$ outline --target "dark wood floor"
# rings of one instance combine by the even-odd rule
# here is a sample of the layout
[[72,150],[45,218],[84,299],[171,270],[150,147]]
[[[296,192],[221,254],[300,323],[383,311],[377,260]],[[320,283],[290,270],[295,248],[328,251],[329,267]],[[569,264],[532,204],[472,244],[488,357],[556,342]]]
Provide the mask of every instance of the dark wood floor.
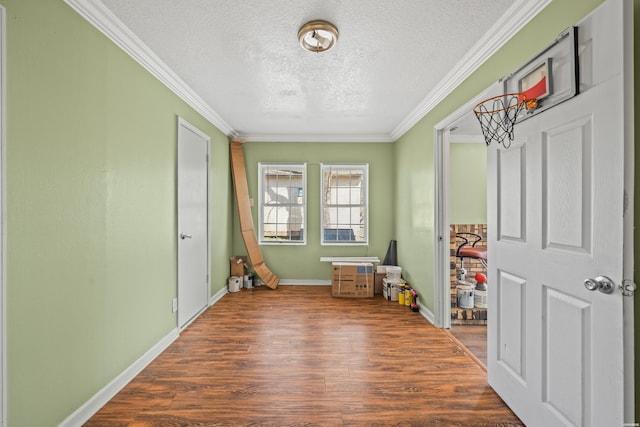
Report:
[[487,326],[483,325],[451,325],[450,331],[453,336],[463,345],[486,367],[487,361]]
[[518,419],[487,384],[485,372],[451,341],[448,335],[432,326],[421,316],[396,303],[381,299],[343,299],[331,297],[330,286],[281,286],[274,290],[264,287],[227,294],[184,331],[178,339],[89,421],[86,426],[463,426],[523,426]]

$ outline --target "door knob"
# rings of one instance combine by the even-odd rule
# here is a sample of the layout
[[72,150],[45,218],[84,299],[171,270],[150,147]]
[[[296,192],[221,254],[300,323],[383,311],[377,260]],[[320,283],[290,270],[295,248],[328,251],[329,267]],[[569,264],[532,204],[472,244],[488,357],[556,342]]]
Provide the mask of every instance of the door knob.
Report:
[[[598,276],[593,279],[589,278],[584,281],[584,285],[588,290],[593,291],[598,290],[603,293],[608,294],[612,293],[616,287],[615,283],[609,277],[605,276]],[[621,284],[617,286],[621,291],[624,296],[633,297],[637,287],[636,283],[632,281],[634,280],[624,279]]]
[[587,289],[591,291],[599,290],[601,293],[609,294],[613,292],[615,288],[615,283],[611,279],[606,276],[598,276],[593,279],[589,278],[584,281],[584,284]]
[[191,239],[192,237],[191,235],[184,233],[180,233],[180,238],[184,240],[184,239],[188,238]]

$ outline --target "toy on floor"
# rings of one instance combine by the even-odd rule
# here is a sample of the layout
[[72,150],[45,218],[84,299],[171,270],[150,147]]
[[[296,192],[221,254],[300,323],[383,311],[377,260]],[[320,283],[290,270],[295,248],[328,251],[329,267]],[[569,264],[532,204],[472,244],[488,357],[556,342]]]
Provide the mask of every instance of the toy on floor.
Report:
[[410,309],[414,312],[419,312],[419,307],[417,304],[418,293],[413,289],[411,289],[411,297],[412,301],[410,305]]

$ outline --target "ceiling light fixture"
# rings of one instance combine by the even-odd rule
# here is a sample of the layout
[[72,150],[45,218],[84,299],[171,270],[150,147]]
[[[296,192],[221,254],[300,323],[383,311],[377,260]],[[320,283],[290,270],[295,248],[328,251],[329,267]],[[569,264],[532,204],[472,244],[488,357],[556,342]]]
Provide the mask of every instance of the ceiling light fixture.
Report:
[[338,37],[338,31],[336,27],[329,22],[321,20],[314,20],[305,24],[299,29],[298,38],[301,46],[306,50],[317,53],[326,51],[333,47],[337,41]]

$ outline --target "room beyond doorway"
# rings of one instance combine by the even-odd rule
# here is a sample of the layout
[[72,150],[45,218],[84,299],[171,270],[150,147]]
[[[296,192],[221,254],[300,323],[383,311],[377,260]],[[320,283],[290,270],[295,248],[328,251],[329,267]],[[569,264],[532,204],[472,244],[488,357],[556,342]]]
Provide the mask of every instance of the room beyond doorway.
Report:
[[[459,243],[452,243],[455,236],[454,228],[458,226],[477,227],[480,223],[482,239],[486,243],[486,208],[487,204],[486,185],[486,148],[479,125],[472,112],[473,106],[480,100],[498,93],[500,86],[496,83],[460,107],[435,126],[436,190],[437,207],[436,212],[436,271],[434,276],[435,284],[435,324],[446,329],[452,327],[460,318],[474,320],[473,310],[458,311],[452,303],[456,297],[452,293],[452,284],[456,279],[455,247]],[[481,212],[480,217],[468,217],[470,210],[477,210]],[[483,322],[475,322],[486,324],[486,311],[482,313]],[[486,335],[483,334],[484,348],[486,353]],[[482,184],[482,189],[475,188],[477,184]],[[460,339],[460,345],[466,346]],[[472,348],[467,348],[471,354]],[[454,334],[449,335],[455,339]]]

